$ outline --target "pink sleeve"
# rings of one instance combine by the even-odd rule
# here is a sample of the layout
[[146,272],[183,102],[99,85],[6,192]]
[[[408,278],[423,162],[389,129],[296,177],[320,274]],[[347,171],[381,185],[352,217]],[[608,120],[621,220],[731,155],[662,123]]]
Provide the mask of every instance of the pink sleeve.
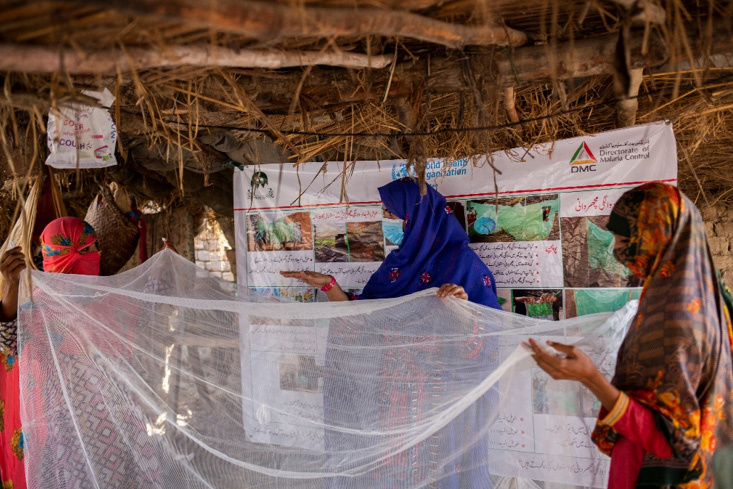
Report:
[[616,432],[633,443],[642,447],[644,451],[650,453],[659,458],[667,458],[673,455],[671,447],[658,427],[652,410],[632,399],[622,392],[615,406],[600,422],[613,427]]

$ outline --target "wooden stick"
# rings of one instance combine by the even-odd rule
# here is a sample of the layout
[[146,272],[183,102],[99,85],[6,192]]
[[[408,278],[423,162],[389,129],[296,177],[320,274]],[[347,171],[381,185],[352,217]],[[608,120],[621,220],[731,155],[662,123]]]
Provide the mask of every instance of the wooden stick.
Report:
[[[497,83],[501,86],[514,86],[613,73],[615,53],[618,34],[610,34],[589,39],[576,41],[570,50],[570,44],[558,44],[553,57],[547,56],[547,45],[531,46],[520,48],[508,53],[500,53],[497,59]],[[640,56],[642,40],[640,36],[632,38],[630,47],[632,68],[657,65],[665,61],[667,56],[663,43],[658,39],[650,40],[648,56]]]
[[119,71],[125,73],[134,69],[138,71],[153,68],[177,67],[182,65],[197,66],[218,66],[248,68],[266,68],[273,69],[302,66],[323,65],[357,68],[369,68],[380,69],[389,65],[392,61],[391,57],[380,55],[368,55],[346,52],[283,52],[264,50],[232,50],[207,46],[177,46],[162,50],[135,48],[127,48],[126,53],[117,49],[86,52],[70,49],[61,50],[46,46],[29,45],[10,43],[0,43],[0,71],[36,72],[48,73],[64,71],[71,74],[90,74],[113,75]]
[[618,128],[631,126],[635,124],[638,107],[638,100],[637,98],[643,77],[643,68],[637,68],[629,71],[629,94],[618,94],[622,97],[617,104],[617,126]]
[[527,43],[527,36],[522,32],[502,26],[498,27],[478,25],[474,26],[444,22],[402,10],[388,10],[373,8],[346,8],[306,7],[294,8],[286,4],[260,1],[220,0],[216,2],[202,2],[198,0],[87,0],[87,4],[103,8],[112,8],[142,16],[159,18],[191,25],[239,34],[262,41],[275,42],[297,38],[359,37],[369,35],[410,38],[442,45],[455,49],[470,45],[479,46],[499,45],[504,46],[518,46]]
[[[507,113],[507,117],[510,122],[514,123],[518,123],[520,120],[516,109],[515,102],[515,87],[508,87],[504,89],[504,106]],[[515,126],[515,130],[521,135],[523,135],[523,130],[522,126]]]

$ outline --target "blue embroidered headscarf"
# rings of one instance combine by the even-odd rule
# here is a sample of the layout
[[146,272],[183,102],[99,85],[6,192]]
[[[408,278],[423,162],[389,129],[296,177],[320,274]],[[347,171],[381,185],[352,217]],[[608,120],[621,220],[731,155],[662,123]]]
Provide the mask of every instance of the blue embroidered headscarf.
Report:
[[450,283],[463,286],[472,302],[499,309],[493,275],[488,268],[468,245],[469,239],[467,233],[453,215],[444,197],[431,187],[427,186],[427,195],[421,196],[418,184],[408,177],[390,183],[379,188],[381,199],[387,209],[406,222],[403,238],[398,249],[391,252],[366,284],[360,297],[367,298],[390,298],[403,296],[424,289]]

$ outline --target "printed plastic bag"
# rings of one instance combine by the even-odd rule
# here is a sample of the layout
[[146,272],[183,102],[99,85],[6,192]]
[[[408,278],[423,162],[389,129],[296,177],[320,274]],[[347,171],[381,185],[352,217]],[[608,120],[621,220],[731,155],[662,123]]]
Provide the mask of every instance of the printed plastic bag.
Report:
[[[81,104],[71,106],[49,111],[47,130],[50,154],[46,161],[47,165],[61,169],[90,168],[99,168],[111,166],[118,164],[114,155],[117,133],[116,127],[108,110]],[[105,88],[102,92],[90,91],[83,91],[85,95],[95,98],[105,107],[109,108],[115,99],[109,90]]]

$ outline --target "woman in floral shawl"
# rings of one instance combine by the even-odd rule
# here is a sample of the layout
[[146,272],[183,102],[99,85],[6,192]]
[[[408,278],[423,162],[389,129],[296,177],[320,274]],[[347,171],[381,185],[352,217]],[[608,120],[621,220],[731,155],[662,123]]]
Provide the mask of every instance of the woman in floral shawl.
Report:
[[607,226],[616,236],[614,255],[637,276],[645,280],[637,314],[619,350],[614,378],[610,384],[584,354],[572,346],[548,343],[566,356],[558,359],[530,339],[536,362],[554,378],[579,380],[598,397],[603,405],[592,438],[602,452],[611,455],[609,488],[676,486],[690,488],[713,488],[713,471],[710,465],[715,448],[731,442],[733,431],[733,373],[731,361],[731,322],[707,246],[702,219],[694,204],[673,186],[659,183],[650,183],[628,191],[617,202]]

